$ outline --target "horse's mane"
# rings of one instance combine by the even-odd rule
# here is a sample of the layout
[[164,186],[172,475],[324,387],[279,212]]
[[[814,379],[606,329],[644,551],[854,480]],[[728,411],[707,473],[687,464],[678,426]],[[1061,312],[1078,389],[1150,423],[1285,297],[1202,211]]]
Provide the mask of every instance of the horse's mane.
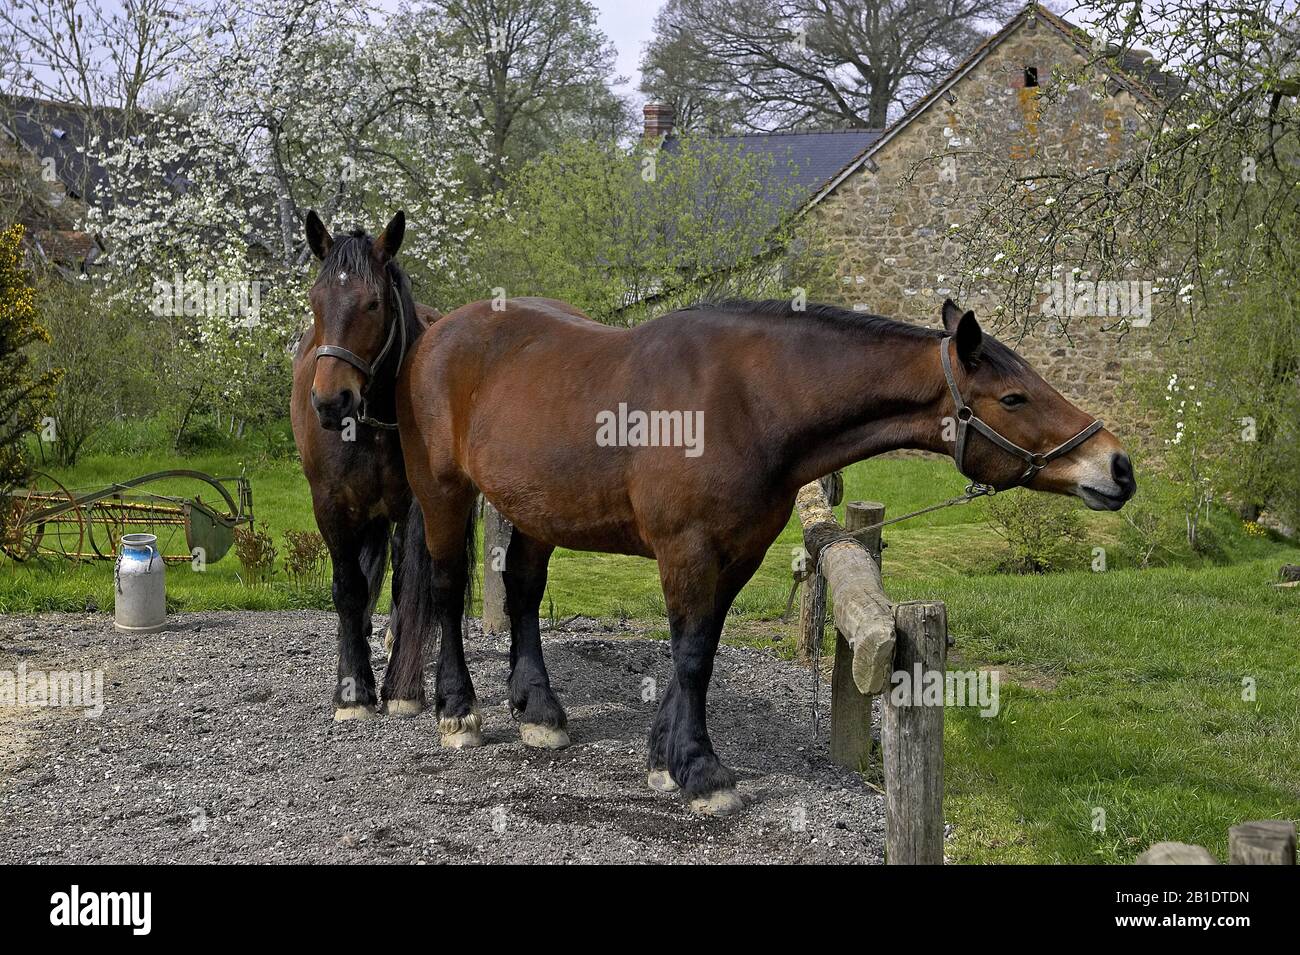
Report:
[[[842,308],[826,304],[807,303],[802,310],[796,310],[792,302],[786,299],[750,300],[733,298],[713,301],[703,301],[687,306],[679,311],[714,310],[741,317],[769,319],[773,318],[803,321],[814,320],[875,338],[886,336],[937,341],[946,335],[943,329],[902,322],[879,315]],[[1013,376],[1030,367],[1017,353],[984,331],[981,362],[1000,375]]]

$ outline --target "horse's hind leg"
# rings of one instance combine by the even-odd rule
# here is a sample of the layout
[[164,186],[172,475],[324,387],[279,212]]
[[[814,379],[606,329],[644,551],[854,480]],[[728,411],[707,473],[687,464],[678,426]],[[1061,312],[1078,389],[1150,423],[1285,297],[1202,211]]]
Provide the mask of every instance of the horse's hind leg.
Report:
[[509,544],[503,576],[512,637],[508,686],[510,704],[517,717],[522,741],[528,746],[552,749],[563,748],[569,744],[566,714],[551,688],[543,657],[538,612],[547,581],[548,564],[553,548],[528,537],[515,529]]
[[[473,541],[475,495],[471,488],[455,494],[454,501],[421,501],[425,518],[425,535],[430,557],[432,598],[440,634],[438,667],[435,690],[435,703],[442,745],[449,748],[462,748],[482,745],[481,721],[471,677],[464,656],[462,625]],[[403,642],[411,634],[399,634],[398,640]]]
[[332,528],[327,538],[332,556],[332,596],[339,617],[338,638],[338,667],[334,703],[336,720],[366,718],[377,714],[377,700],[368,639],[371,631],[371,582],[365,570],[373,570],[376,548],[386,551],[386,525],[381,520],[359,528]]

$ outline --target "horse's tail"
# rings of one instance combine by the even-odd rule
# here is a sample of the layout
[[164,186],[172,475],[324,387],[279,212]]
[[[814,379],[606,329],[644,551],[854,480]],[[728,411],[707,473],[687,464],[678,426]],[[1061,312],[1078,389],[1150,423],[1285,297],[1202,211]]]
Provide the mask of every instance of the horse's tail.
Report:
[[[424,658],[431,654],[436,638],[437,616],[432,559],[426,543],[423,512],[418,500],[413,496],[409,507],[402,538],[402,552],[399,571],[400,580],[399,595],[393,610],[393,630],[395,642],[406,638],[422,640],[421,653],[393,653],[389,664],[397,668],[394,673],[394,685],[406,687],[419,685]],[[469,508],[464,537],[466,572],[464,615],[472,615],[477,548],[477,506]]]
[[[434,591],[432,561],[426,542],[423,513],[418,500],[412,496],[401,537],[400,565],[396,573],[400,583],[392,611],[390,630],[395,644],[390,654],[389,666],[394,670],[391,678],[385,678],[385,694],[391,686],[406,688],[422,686],[424,660],[431,652],[436,640],[436,603]],[[397,644],[407,640],[420,641],[418,652],[397,652]]]
[[474,593],[474,584],[477,567],[477,529],[482,500],[476,493],[473,506],[469,509],[465,531],[465,561],[466,571],[464,615],[472,618]]

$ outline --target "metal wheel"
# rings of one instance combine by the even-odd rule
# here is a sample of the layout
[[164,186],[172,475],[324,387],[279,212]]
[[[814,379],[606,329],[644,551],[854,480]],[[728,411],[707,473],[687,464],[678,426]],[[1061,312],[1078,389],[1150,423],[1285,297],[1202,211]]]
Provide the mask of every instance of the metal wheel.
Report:
[[83,550],[86,537],[85,515],[74,494],[55,478],[42,472],[36,472],[30,487],[15,490],[0,502],[7,510],[0,550],[16,561],[26,561],[46,557],[56,557],[78,559],[87,556]]

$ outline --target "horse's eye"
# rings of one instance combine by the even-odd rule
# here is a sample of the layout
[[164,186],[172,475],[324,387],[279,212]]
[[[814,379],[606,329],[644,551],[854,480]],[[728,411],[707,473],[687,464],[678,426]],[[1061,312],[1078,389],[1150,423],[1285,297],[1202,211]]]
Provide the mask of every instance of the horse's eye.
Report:
[[1013,393],[1003,396],[1000,400],[1003,405],[1007,407],[1015,407],[1026,403],[1028,399],[1025,395],[1017,393]]
[[378,299],[373,299],[368,303],[367,308],[368,311],[373,312],[378,310],[379,304]]

